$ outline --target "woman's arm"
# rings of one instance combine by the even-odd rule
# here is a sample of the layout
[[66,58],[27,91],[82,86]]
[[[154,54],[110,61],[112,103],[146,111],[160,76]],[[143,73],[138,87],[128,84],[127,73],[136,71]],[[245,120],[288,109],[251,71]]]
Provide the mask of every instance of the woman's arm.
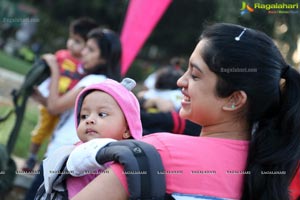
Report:
[[105,170],[105,173],[103,173],[97,177],[82,190],[71,200],[87,200],[85,199],[94,200],[108,200],[106,199],[115,200],[124,200],[128,199],[127,193],[126,192],[122,185],[113,171],[109,168],[110,169]]
[[31,97],[32,99],[45,107],[47,106],[47,98],[44,97],[40,92],[36,86],[33,88],[33,94],[32,92]]
[[83,88],[74,88],[66,93],[62,95],[59,95],[59,77],[60,79],[59,68],[56,59],[56,57],[52,54],[47,54],[43,56],[43,57],[49,66],[51,71],[51,78],[49,91],[49,95],[47,99],[47,108],[48,112],[54,115],[59,114],[74,107],[76,98],[79,93],[82,89]]

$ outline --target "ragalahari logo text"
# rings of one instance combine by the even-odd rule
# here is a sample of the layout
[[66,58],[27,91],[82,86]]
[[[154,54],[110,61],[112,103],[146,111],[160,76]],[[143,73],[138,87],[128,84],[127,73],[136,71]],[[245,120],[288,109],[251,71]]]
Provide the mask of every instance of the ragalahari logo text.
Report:
[[250,12],[254,12],[254,9],[245,2],[243,0],[242,5],[242,6],[240,10],[241,10],[241,15],[243,15]]
[[252,7],[250,5],[243,1],[242,4],[241,10],[240,14],[243,15],[247,13],[251,13],[255,11],[263,11],[267,13],[268,14],[298,14],[299,12],[299,3],[254,3]]

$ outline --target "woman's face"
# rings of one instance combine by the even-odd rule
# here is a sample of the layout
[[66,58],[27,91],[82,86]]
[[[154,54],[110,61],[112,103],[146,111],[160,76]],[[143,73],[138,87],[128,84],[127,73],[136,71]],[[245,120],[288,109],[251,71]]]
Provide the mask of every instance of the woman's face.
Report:
[[92,39],[88,39],[85,47],[82,52],[82,58],[83,68],[88,71],[91,69],[92,69],[100,64],[104,64],[104,60],[101,57],[101,52],[97,43],[95,39],[91,38]]
[[217,97],[216,93],[216,89],[217,78],[216,74],[211,71],[210,70],[202,58],[201,53],[201,49],[207,48],[205,40],[201,40],[198,44],[190,57],[188,69],[181,78],[177,82],[178,86],[182,88],[183,97],[182,102],[182,106],[180,110],[180,116],[184,118],[192,121],[203,126],[213,125],[223,120],[221,115],[223,105],[225,100]]

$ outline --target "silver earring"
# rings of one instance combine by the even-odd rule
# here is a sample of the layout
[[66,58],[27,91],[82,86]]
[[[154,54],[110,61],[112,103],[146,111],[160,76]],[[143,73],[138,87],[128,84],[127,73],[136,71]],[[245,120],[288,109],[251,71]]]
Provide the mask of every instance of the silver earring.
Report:
[[245,33],[246,29],[245,27],[242,32],[241,32],[239,36],[235,37],[236,42],[237,41],[240,41],[241,36]]
[[235,109],[235,104],[232,104],[231,107],[233,109]]

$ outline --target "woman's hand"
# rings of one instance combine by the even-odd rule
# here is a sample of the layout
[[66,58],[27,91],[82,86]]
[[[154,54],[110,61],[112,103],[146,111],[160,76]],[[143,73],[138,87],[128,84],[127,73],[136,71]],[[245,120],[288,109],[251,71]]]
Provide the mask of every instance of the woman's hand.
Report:
[[44,59],[45,61],[49,67],[51,72],[51,78],[49,90],[49,95],[46,101],[46,106],[49,113],[53,115],[56,115],[61,113],[57,105],[59,101],[59,75],[60,77],[59,67],[57,61],[57,60],[54,54],[44,54],[42,57],[43,61]]
[[45,60],[49,67],[51,71],[51,76],[54,75],[59,75],[59,69],[58,65],[57,60],[54,54],[45,54],[42,56],[43,60]]

